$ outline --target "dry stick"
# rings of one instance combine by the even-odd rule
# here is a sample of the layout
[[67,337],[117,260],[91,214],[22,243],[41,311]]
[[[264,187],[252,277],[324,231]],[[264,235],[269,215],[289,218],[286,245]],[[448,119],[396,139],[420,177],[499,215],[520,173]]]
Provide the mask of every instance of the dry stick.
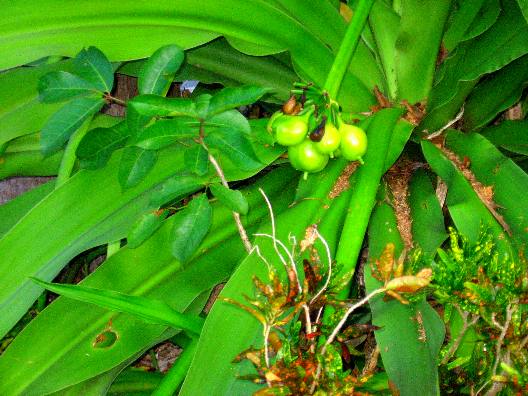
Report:
[[[314,330],[312,329],[312,325],[310,315],[310,311],[308,306],[305,302],[301,305],[305,312],[306,328],[306,334],[311,334]],[[311,341],[310,349],[309,350],[312,354],[316,352],[315,338],[312,338]]]
[[[265,360],[266,366],[269,370],[270,365],[269,350],[269,336],[271,329],[271,328],[267,323],[264,327],[263,331],[264,345]],[[268,386],[272,386],[270,385],[268,381]]]
[[443,365],[447,364],[449,360],[454,354],[459,347],[465,334],[469,328],[476,324],[480,317],[479,315],[475,315],[468,323],[468,313],[461,310],[457,304],[456,308],[461,316],[463,320],[463,325],[458,336],[449,350],[442,360],[440,364]]
[[[235,222],[242,241],[246,250],[248,254],[252,251],[253,247],[247,235],[247,233],[241,221],[240,214],[232,210],[232,214]],[[208,148],[202,140],[201,144],[208,153],[208,158],[211,163],[215,169],[220,179],[223,186],[229,188],[228,184],[222,169],[212,154],[210,153]]]
[[[385,288],[381,288],[375,290],[365,297],[356,303],[351,306],[345,313],[343,317],[334,329],[321,350],[321,356],[325,355],[328,346],[332,343],[351,313],[363,305],[375,296],[384,292],[385,292]],[[321,365],[319,362],[316,372],[314,381],[312,384],[310,391],[312,395],[316,388],[318,378],[321,372]]]
[[351,313],[363,305],[367,302],[373,297],[384,292],[385,292],[385,288],[381,288],[375,290],[365,297],[356,303],[351,306],[345,313],[343,317],[334,329],[330,336],[327,340],[321,351],[321,355],[324,355],[326,352],[326,348],[332,343]]
[[493,367],[492,376],[496,375],[496,371],[498,366],[501,359],[501,355],[500,357],[503,342],[505,337],[512,318],[513,311],[511,303],[506,307],[506,318],[503,326],[496,322],[494,316],[492,316],[492,321],[501,331],[500,335],[497,341],[496,348],[496,359]]
[[[506,316],[505,320],[504,325],[501,325],[496,319],[494,314],[492,314],[492,322],[494,326],[501,330],[496,346],[496,357],[492,372],[492,378],[496,375],[497,369],[500,361],[502,360],[501,355],[503,342],[510,324],[513,312],[512,305],[508,304],[506,308]],[[494,396],[500,392],[505,384],[494,381],[489,390],[486,392],[486,396]],[[478,390],[480,392],[484,387]]]

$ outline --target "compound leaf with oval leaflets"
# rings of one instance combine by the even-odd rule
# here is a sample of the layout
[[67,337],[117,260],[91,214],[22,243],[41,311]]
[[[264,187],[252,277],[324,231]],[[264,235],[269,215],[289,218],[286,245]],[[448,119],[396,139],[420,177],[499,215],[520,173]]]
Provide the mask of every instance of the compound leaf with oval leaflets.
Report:
[[138,77],[138,88],[140,94],[154,94],[164,96],[166,95],[176,73],[180,67],[184,59],[184,53],[182,49],[175,45],[168,45],[160,48],[154,52],[144,65]]
[[265,94],[269,90],[258,86],[246,85],[248,86],[234,87],[228,87],[221,90],[212,97],[209,104],[208,113],[208,118],[228,110],[236,108],[243,105],[253,104]]
[[233,211],[244,215],[247,214],[249,208],[247,201],[240,191],[236,190],[232,190],[218,183],[216,183],[209,186],[212,193],[220,202]]
[[162,225],[164,220],[168,217],[169,211],[165,209],[146,213],[140,217],[132,227],[127,236],[127,247],[133,249],[138,247],[147,239]]
[[119,166],[118,177],[120,183],[123,189],[133,187],[143,180],[153,167],[155,164],[157,157],[157,151],[146,150],[136,147],[127,147],[122,154],[121,161]]
[[92,93],[97,92],[90,83],[75,75],[65,71],[54,71],[46,74],[40,78],[38,88],[40,100],[45,103],[52,103],[65,101],[72,98],[80,96],[85,96]]
[[73,62],[73,72],[85,80],[93,84],[97,89],[105,92],[109,92],[112,90],[114,79],[114,73],[112,65],[102,51],[95,47],[91,46],[91,47],[83,49],[78,53]]
[[190,259],[197,249],[209,230],[212,220],[212,209],[206,195],[203,194],[198,197],[193,199],[186,208],[176,214],[173,225],[172,242],[172,255],[182,263],[186,263]]
[[208,173],[209,165],[208,154],[204,147],[198,144],[195,144],[185,150],[184,157],[185,168],[189,171],[199,176],[203,176]]
[[151,125],[139,131],[134,144],[137,146],[147,150],[158,150],[182,140],[197,136],[199,132],[199,123],[187,117],[176,117],[176,118],[157,121]]
[[80,161],[81,167],[87,169],[96,169],[105,165],[114,151],[124,146],[129,138],[131,133],[124,121],[112,127],[108,128],[95,128],[89,131],[81,141],[76,151],[76,154]]
[[60,149],[75,131],[80,128],[83,123],[101,109],[105,102],[104,98],[98,97],[80,97],[69,102],[52,115],[44,126],[41,133],[41,146],[43,154],[48,155]]

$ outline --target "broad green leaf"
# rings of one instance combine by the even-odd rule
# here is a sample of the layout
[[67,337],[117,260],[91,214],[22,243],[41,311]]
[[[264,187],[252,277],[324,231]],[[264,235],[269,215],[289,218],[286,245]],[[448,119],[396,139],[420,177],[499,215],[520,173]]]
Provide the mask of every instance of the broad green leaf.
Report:
[[183,116],[197,118],[198,116],[195,104],[193,100],[189,98],[166,98],[156,95],[140,95],[128,102],[128,107],[134,109],[139,115],[147,117],[153,117],[157,116],[162,117],[171,116],[169,117]]
[[243,105],[253,104],[265,94],[268,90],[264,88],[256,86],[244,86],[240,87],[228,87],[223,89],[211,98],[208,110],[208,118],[220,113],[236,108]]
[[70,137],[88,118],[92,116],[100,110],[105,102],[103,98],[95,97],[83,97],[71,101],[66,104],[50,117],[50,118],[44,126],[41,133],[41,146],[43,154],[48,155],[60,149]]
[[507,109],[519,100],[524,89],[528,84],[528,55],[524,55],[509,64],[493,74],[478,84],[467,99],[464,108],[464,128],[470,130],[481,128],[491,121],[501,112]]
[[116,367],[116,368],[92,378],[56,392],[49,394],[52,396],[75,396],[79,395],[88,396],[99,396],[106,393],[116,377],[123,369],[123,367]]
[[7,233],[9,229],[15,225],[29,210],[54,189],[54,181],[49,181],[26,192],[1,205],[0,206],[0,238]]
[[[339,11],[332,7],[325,1],[310,2],[310,3],[300,0],[275,0],[276,7],[285,11],[291,19],[296,21],[313,34],[319,40],[330,48],[333,54],[336,54],[346,32],[347,22],[343,17]],[[372,90],[375,85],[381,86],[380,82],[384,79],[378,66],[375,57],[366,43],[361,40],[358,45],[349,67],[351,73],[359,78],[365,86]]]
[[185,149],[184,159],[185,163],[185,168],[189,171],[199,176],[203,176],[208,173],[209,168],[209,164],[208,153],[200,144],[195,144],[190,147]]
[[[465,56],[466,61],[460,64],[460,68],[459,72],[460,80],[469,81],[479,77],[484,74],[495,71],[528,52],[528,25],[520,12],[516,1],[512,0],[503,0],[503,10],[499,17],[493,26],[477,38],[471,41],[467,49]],[[493,56],[489,56],[490,52]]]
[[[292,84],[298,78],[292,69],[291,64],[284,64],[272,56],[255,57],[246,55],[236,50],[228,44],[224,38],[213,41],[203,46],[186,51],[186,60],[175,76],[175,81],[196,80],[206,83],[221,83],[226,86],[234,86],[242,84],[253,84],[270,87],[276,100],[284,101],[288,98]],[[138,76],[144,61],[131,61],[118,68],[118,72],[134,76]]]
[[[169,149],[160,151],[158,160],[149,177],[136,186],[123,191],[119,185],[117,176],[120,156],[116,155],[105,167],[94,171],[80,171],[70,178],[67,182],[43,199],[0,240],[0,336],[4,335],[28,309],[38,295],[39,289],[27,279],[32,275],[50,282],[69,260],[89,248],[124,238],[129,230],[132,221],[141,214],[160,206],[150,204],[151,200],[163,182],[184,170],[183,152]],[[245,179],[254,175],[280,155],[281,151],[256,145],[257,154],[264,164],[247,171],[234,167],[227,161],[222,168],[228,181]],[[198,189],[194,187],[180,194],[186,195]],[[202,180],[202,184],[218,179],[213,177]]]
[[164,220],[168,217],[169,211],[165,209],[163,210],[158,210],[144,214],[140,217],[132,227],[127,236],[127,246],[132,249],[139,247],[147,239],[162,225]]
[[469,159],[472,173],[485,185],[493,187],[493,200],[497,205],[496,211],[503,217],[513,233],[513,238],[521,242],[521,245],[527,243],[528,239],[526,231],[528,227],[528,220],[525,215],[528,211],[528,203],[525,192],[528,188],[528,175],[516,164],[510,159],[505,156],[488,141],[480,135],[475,133],[467,135],[450,131],[447,140],[448,147],[456,152],[459,157]]
[[200,127],[198,122],[186,117],[177,117],[177,118],[165,120],[160,120],[140,131],[137,136],[134,143],[137,146],[147,150],[158,150],[173,144],[179,141],[198,136]]
[[426,258],[433,258],[437,250],[447,238],[447,234],[445,230],[444,219],[443,213],[432,185],[430,177],[426,171],[419,169],[413,174],[409,188],[409,205],[411,210],[412,224],[412,233],[414,241],[421,250]]
[[[399,34],[396,43],[395,65],[398,84],[398,98],[401,100],[405,99],[412,103],[427,99],[433,83],[433,78],[436,67],[436,62],[447,17],[450,9],[451,1],[421,0],[402,0],[402,11]],[[416,78],[417,74],[421,78]]]
[[60,108],[63,104],[45,104],[40,101],[38,96],[38,85],[40,78],[48,73],[60,70],[67,71],[71,71],[72,65],[72,61],[68,60],[50,64],[45,64],[35,67],[21,67],[6,71],[0,74],[0,145],[18,137],[39,131],[52,114]]
[[453,6],[454,10],[448,21],[448,25],[443,37],[443,44],[448,51],[452,51],[460,41],[463,41],[464,35],[469,29],[473,21],[477,19],[477,15],[483,6],[486,0],[466,0],[461,2],[454,2]]
[[[168,203],[178,198],[182,198],[188,191],[195,191],[203,187],[202,181],[194,175],[189,175],[187,172],[182,174],[178,174],[171,177],[162,183],[151,199],[151,205],[154,207],[159,207]],[[184,168],[186,168],[185,159],[184,160]]]
[[127,368],[118,375],[108,390],[108,395],[110,396],[133,395],[145,393],[150,395],[158,386],[163,377],[163,374],[156,372],[151,372],[135,368]]
[[498,17],[501,11],[501,0],[485,0],[483,4],[478,13],[472,22],[471,26],[467,29],[464,35],[463,40],[468,40],[476,37],[480,35],[490,28],[494,24]]
[[[245,296],[253,296],[255,291],[252,279],[256,276],[263,280],[267,280],[267,266],[254,251],[240,264],[223,289],[218,299],[206,319],[195,357],[180,392],[182,396],[201,394],[221,395],[242,395],[251,394],[259,388],[250,381],[240,379],[238,376],[254,373],[250,365],[232,363],[233,359],[241,352],[251,346],[258,347],[262,344],[262,326],[256,319],[238,307],[220,300],[224,298],[231,298],[246,305]],[[344,162],[334,161],[323,171],[306,180],[306,199],[298,200],[285,211],[280,214],[275,213],[276,236],[288,246],[289,237],[293,235],[300,241],[309,225],[324,221],[325,217],[331,213],[338,215],[332,218],[334,224],[342,222],[346,210],[342,207],[335,214],[331,209],[339,199],[328,199],[328,194],[344,167]],[[270,238],[257,237],[254,244],[259,246],[260,253],[270,262],[278,265],[279,274],[283,275],[283,268],[277,259]],[[329,236],[329,242],[333,251],[337,242],[337,238]],[[270,234],[270,225],[261,227],[260,232]],[[276,205],[274,200],[270,200],[274,210]],[[253,208],[249,212],[250,216]]]
[[[220,82],[226,85],[233,85],[232,80],[242,84],[254,84],[264,87],[269,87],[273,95],[282,100],[287,99],[293,82],[298,78],[292,69],[291,64],[284,64],[272,56],[262,57],[249,56],[235,50],[223,39],[218,39],[206,45],[186,51],[186,63],[178,74],[180,79],[194,79],[205,82]],[[214,74],[203,75],[206,70]]]
[[452,51],[459,43],[476,37],[484,32],[496,21],[501,9],[499,0],[465,0],[458,3],[458,7],[448,22],[449,25],[444,35],[443,40],[445,47],[448,51]]
[[257,166],[259,162],[255,155],[252,147],[248,139],[243,134],[230,134],[212,133],[205,137],[206,144],[212,149],[218,151],[234,165],[242,169],[249,169]]
[[400,25],[400,18],[390,5],[382,1],[376,1],[373,5],[372,9],[369,15],[369,25],[372,31],[378,51],[379,55],[385,74],[389,97],[393,99],[397,98],[398,85],[396,71],[396,42]]
[[175,45],[168,45],[158,49],[147,61],[144,65],[138,77],[138,88],[140,94],[153,94],[165,96],[170,86],[177,71],[180,67],[184,59],[184,53],[182,49]]
[[522,13],[527,22],[528,22],[528,1],[526,0],[517,0],[517,2]]
[[97,92],[90,83],[73,74],[63,71],[57,71],[46,74],[40,78],[38,87],[39,93],[39,98],[42,102],[47,103],[62,102],[78,96],[85,96],[89,94],[97,93]]
[[193,255],[207,234],[211,225],[212,217],[212,209],[206,195],[203,194],[198,197],[193,199],[188,206],[176,214],[173,224],[172,247],[172,254],[182,264],[187,262]]
[[[369,301],[372,313],[372,324],[381,328],[375,331],[376,341],[380,348],[382,361],[389,378],[402,395],[440,395],[439,391],[437,361],[439,352],[444,340],[445,330],[444,324],[438,315],[426,301],[425,297],[416,303],[405,305],[394,299],[384,300],[383,296],[379,295]],[[396,219],[393,208],[388,203],[383,203],[376,208],[369,226],[369,262],[380,257],[387,243],[395,243],[395,257],[399,256],[403,245],[398,231]],[[384,285],[371,275],[371,266],[365,265],[365,283],[367,294]]]
[[512,120],[506,120],[498,125],[492,126],[487,128],[482,131],[483,136],[495,145],[511,152],[528,156],[528,135],[526,132],[528,129],[528,121],[524,120],[510,121]]
[[127,147],[123,152],[120,163],[118,175],[119,181],[123,189],[129,188],[134,186],[141,182],[149,173],[156,163],[157,157],[157,152],[155,151],[146,150],[136,147]]
[[[3,8],[7,22],[0,31],[0,37],[11,37],[1,43],[0,52],[5,55],[0,63],[0,70],[27,63],[51,53],[67,56],[74,56],[84,44],[89,43],[98,47],[113,61],[142,58],[148,56],[163,45],[174,44],[186,49],[200,45],[220,36],[237,41],[237,49],[249,54],[260,47],[259,55],[289,50],[297,70],[307,80],[322,86],[333,61],[333,52],[324,42],[323,38],[316,36],[301,23],[286,13],[262,0],[254,2],[241,2],[237,0],[227,0],[221,3],[206,0],[201,7],[195,7],[194,1],[188,0],[168,3],[163,0],[155,0],[139,4],[135,2],[121,4],[119,18],[115,19],[115,9],[102,0],[96,0],[88,5],[77,4],[73,7],[65,7],[54,0],[46,0],[41,6],[49,10],[45,16],[36,12],[21,0],[14,0]],[[371,89],[375,84],[380,85],[381,75],[371,54],[364,48],[365,56],[355,57],[351,67],[354,71],[346,76],[339,101],[348,111],[366,111],[374,101]],[[87,15],[91,15],[97,9],[98,24],[85,26]],[[312,14],[312,4],[302,3],[303,19]],[[32,26],[38,33],[28,37],[27,30],[20,27]],[[374,84],[367,86],[361,81],[374,80]],[[267,26],[264,30],[255,30],[255,26]],[[171,15],[171,22],[168,26],[166,21],[167,15]],[[324,20],[323,15],[315,15],[318,21]],[[81,32],[77,26],[84,26]],[[336,21],[340,14],[335,14]],[[345,26],[341,19],[341,27]],[[362,76],[362,80],[354,75]],[[121,44],[116,46],[118,40]]]
[[[17,150],[16,138],[9,146],[6,152],[0,156],[0,180],[10,177],[15,176],[21,177],[26,176],[56,176],[61,162],[63,151],[44,157],[39,147],[40,139],[36,139],[38,148],[33,150]],[[20,138],[26,140],[27,137],[32,137],[35,135],[28,135]]]
[[76,154],[80,161],[81,167],[87,169],[96,169],[105,165],[108,161],[114,151],[124,146],[129,138],[131,133],[127,126],[126,122],[122,122],[110,128],[96,128],[89,131],[81,141],[76,151]]
[[[502,13],[492,27],[476,38],[462,43],[441,66],[438,79],[428,101],[427,114],[419,129],[428,129],[430,133],[438,130],[454,117],[459,111],[466,98],[481,76],[495,71],[503,67],[512,61],[528,53],[528,25],[520,14],[517,4],[511,0],[505,0]],[[490,57],[490,52],[495,55]]]
[[73,63],[74,67],[73,72],[85,80],[93,84],[93,87],[101,91],[108,92],[112,91],[114,76],[113,67],[103,52],[94,46],[82,49],[75,57]]
[[[5,151],[0,157],[0,180],[12,176],[51,176],[56,175],[64,152],[60,151],[50,156],[43,157],[40,146],[40,132],[28,135],[22,136],[9,142]],[[90,128],[105,127],[110,127],[120,120],[106,115],[100,114],[92,118]]]
[[[130,315],[113,313],[95,306],[60,297],[25,328],[0,358],[0,368],[5,377],[0,382],[0,394],[14,394],[28,392],[46,394],[86,380],[122,364],[136,360],[137,354],[172,336],[163,326],[148,324]],[[197,257],[184,268],[172,257],[169,243],[172,227],[171,218],[147,241],[137,249],[129,249],[125,247],[105,261],[97,270],[82,281],[81,285],[102,289],[109,288],[127,294],[141,295],[166,302],[175,310],[189,312],[198,296],[208,291],[228,277],[245,253],[230,212],[219,204],[215,206],[213,229],[202,245],[207,252]],[[247,192],[251,208],[247,218],[248,233],[256,232],[255,224],[268,218],[268,212],[256,188],[262,187],[274,203],[274,208],[277,214],[285,210],[293,198],[296,172],[289,167],[283,167],[259,179]],[[79,216],[91,206],[93,196],[97,196],[100,190],[109,188],[101,180],[111,180],[112,175],[104,174],[99,176],[86,202],[81,200],[86,194],[75,194],[75,206]],[[120,336],[111,348],[94,348],[93,344],[99,334],[108,328]],[[112,197],[87,218],[83,218],[76,226],[87,224],[97,217],[119,198]],[[161,174],[177,165],[173,162],[158,164]],[[136,217],[141,213],[137,211],[123,214],[127,219]],[[101,171],[90,172],[88,181],[93,179]],[[77,181],[84,171],[73,177],[72,182]],[[114,234],[110,240],[117,239],[125,235]],[[199,313],[204,305],[200,305],[193,313]],[[120,194],[120,188],[114,183],[114,190]],[[59,205],[67,204],[66,199],[61,198]],[[136,207],[140,205],[137,201],[128,207]],[[56,232],[52,241],[59,237]]]
[[210,185],[209,187],[212,193],[220,202],[233,211],[241,214],[246,215],[249,209],[247,201],[240,191],[236,190],[232,190],[226,187],[219,183],[215,183]]
[[128,313],[138,317],[150,323],[166,325],[184,330],[197,336],[201,331],[203,319],[195,316],[186,315],[174,310],[164,303],[160,301],[139,296],[129,295],[110,290],[97,289],[84,286],[52,283],[45,282],[36,278],[31,279],[40,286],[57,294],[79,301],[95,304],[101,307],[115,311],[120,312]]
[[196,107],[196,112],[197,114],[200,119],[204,119],[206,118],[210,102],[212,95],[207,93],[203,93],[205,94],[196,95],[194,99]]
[[405,120],[401,119],[396,123],[392,132],[388,149],[387,156],[385,162],[385,169],[388,170],[395,163],[402,153],[409,138],[411,134],[415,127],[414,125]]
[[210,118],[205,122],[204,126],[205,134],[215,132],[225,134],[242,134],[249,135],[251,132],[251,128],[247,119],[237,110],[229,110],[219,114],[218,114]]
[[[401,109],[384,109],[379,111],[369,124],[367,130],[369,141],[367,152],[364,157],[365,164],[359,167],[354,175],[355,179],[354,190],[350,198],[349,205],[347,209],[348,215],[343,226],[339,248],[336,254],[337,265],[341,267],[338,277],[346,277],[350,283],[362,247],[365,233],[367,229],[371,213],[374,208],[381,179],[386,170],[385,166],[388,156],[392,132],[401,115]],[[392,150],[397,151],[402,149],[395,146]],[[345,289],[346,282],[340,286]]]
[[460,171],[443,155],[439,149],[430,142],[424,140],[422,143],[422,149],[425,157],[434,172],[447,184],[448,192],[446,201],[448,208],[450,214],[458,231],[467,237],[471,242],[476,242],[481,229],[483,225],[489,227],[489,231],[494,235],[494,239],[501,254],[511,254],[511,247],[505,232],[475,193],[471,185],[464,177]]
[[236,166],[240,167],[240,169],[245,169],[254,167],[258,162],[251,144],[246,135],[251,129],[246,119],[237,110],[231,110],[218,115],[210,119],[206,124],[206,129],[207,135],[204,139],[209,148],[220,152]]

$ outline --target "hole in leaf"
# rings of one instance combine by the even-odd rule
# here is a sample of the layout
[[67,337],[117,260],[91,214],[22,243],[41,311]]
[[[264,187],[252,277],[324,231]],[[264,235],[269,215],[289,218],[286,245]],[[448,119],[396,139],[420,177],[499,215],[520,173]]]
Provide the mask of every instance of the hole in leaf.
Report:
[[99,334],[98,334],[93,343],[93,347],[96,348],[108,348],[114,345],[118,337],[116,332],[109,330],[107,330],[103,332]]

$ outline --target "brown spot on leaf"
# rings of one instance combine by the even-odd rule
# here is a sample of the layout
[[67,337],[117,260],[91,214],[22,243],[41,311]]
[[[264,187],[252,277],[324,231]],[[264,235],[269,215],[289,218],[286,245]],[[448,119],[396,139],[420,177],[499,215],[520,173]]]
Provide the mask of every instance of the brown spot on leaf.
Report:
[[108,348],[114,345],[118,338],[118,337],[117,333],[111,330],[106,330],[101,333],[97,335],[92,345],[95,348]]
[[360,163],[357,162],[350,162],[345,168],[341,174],[336,181],[330,192],[328,196],[330,199],[334,199],[340,195],[343,192],[349,189],[350,185],[350,179],[351,175],[355,172]]
[[412,229],[412,220],[410,208],[408,201],[408,197],[409,193],[408,188],[413,169],[413,163],[405,158],[401,158],[388,172],[386,178],[393,196],[393,205],[397,220],[397,226],[404,243],[406,250],[410,250],[413,246]]
[[495,210],[499,207],[493,200],[494,191],[493,190],[493,186],[486,186],[479,182],[476,177],[466,164],[464,160],[462,160],[453,152],[442,145],[438,145],[436,145],[443,153],[455,166],[469,183],[481,201],[487,208],[497,221],[510,236],[512,235],[511,229],[502,216]]

